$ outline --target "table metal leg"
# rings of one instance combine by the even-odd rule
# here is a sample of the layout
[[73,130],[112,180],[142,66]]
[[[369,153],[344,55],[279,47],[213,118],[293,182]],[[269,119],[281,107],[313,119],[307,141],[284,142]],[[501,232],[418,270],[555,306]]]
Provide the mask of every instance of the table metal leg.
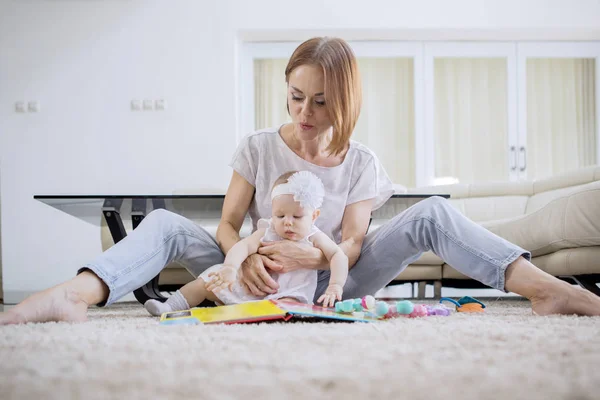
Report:
[[166,301],[167,298],[163,296],[160,292],[158,284],[159,278],[159,274],[150,281],[143,286],[137,289],[133,292],[136,299],[142,304],[151,299],[157,300],[162,302]]
[[560,278],[565,278],[570,279],[580,286],[590,291],[600,297],[600,289],[597,284],[600,280],[600,274],[585,274],[576,276],[575,275],[565,276],[560,276]]
[[114,200],[105,200],[102,211],[115,244],[120,241],[127,235],[120,215],[120,210],[123,200]]
[[[133,292],[136,299],[142,304],[151,299],[158,300],[163,302],[167,299],[160,292],[158,283],[159,279],[159,274],[150,281]],[[136,229],[146,216],[146,199],[132,199],[132,209],[131,213],[132,219],[132,225],[133,229]]]
[[[110,231],[115,244],[125,238],[127,234],[123,224],[120,212],[122,204],[122,200],[117,200],[111,199],[105,201],[102,211]],[[150,299],[155,299],[161,301],[166,301],[165,297],[161,295],[158,286],[158,275],[145,285],[133,291],[135,297],[139,302],[143,304]],[[133,229],[137,228],[145,216],[146,212],[146,199],[132,199],[132,213],[131,211]]]

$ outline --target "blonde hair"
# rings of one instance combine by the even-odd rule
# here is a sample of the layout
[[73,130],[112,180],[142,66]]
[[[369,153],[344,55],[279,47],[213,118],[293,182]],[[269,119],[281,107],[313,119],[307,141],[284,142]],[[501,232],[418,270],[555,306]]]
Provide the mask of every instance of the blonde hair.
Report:
[[325,100],[327,110],[333,123],[333,134],[331,142],[327,148],[331,154],[336,155],[340,153],[346,148],[359,116],[362,102],[362,93],[360,77],[355,55],[347,42],[339,38],[317,37],[308,40],[301,44],[293,53],[285,69],[286,83],[289,83],[289,75],[298,67],[304,65],[313,65],[320,66],[323,70],[325,82]]

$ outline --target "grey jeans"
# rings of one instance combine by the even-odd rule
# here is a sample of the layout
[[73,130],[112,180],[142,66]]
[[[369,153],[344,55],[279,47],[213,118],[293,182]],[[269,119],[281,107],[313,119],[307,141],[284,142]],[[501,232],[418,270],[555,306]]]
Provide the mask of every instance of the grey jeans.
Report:
[[[344,290],[344,298],[355,298],[374,293],[388,284],[408,265],[418,259],[423,252],[431,250],[450,265],[464,274],[489,286],[504,291],[505,268],[520,256],[531,259],[530,253],[490,232],[462,215],[441,197],[431,197],[417,203],[367,235],[363,243],[360,258],[350,271]],[[124,239],[103,253],[91,263],[85,265],[79,272],[89,268],[108,285],[110,293],[105,304],[110,304],[150,281],[170,262],[177,261],[196,277],[209,267],[224,261],[224,256],[214,238],[200,226],[180,215],[163,210],[155,210],[148,214],[141,224]],[[323,293],[329,281],[329,271],[320,271],[315,300]]]

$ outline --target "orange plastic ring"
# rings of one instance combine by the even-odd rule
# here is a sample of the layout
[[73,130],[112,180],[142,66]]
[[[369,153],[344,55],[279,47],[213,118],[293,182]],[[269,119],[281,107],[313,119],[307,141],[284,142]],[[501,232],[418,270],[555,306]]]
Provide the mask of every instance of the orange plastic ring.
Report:
[[460,307],[457,307],[456,310],[458,312],[483,312],[484,310],[481,304],[475,303],[466,303],[468,304],[464,304]]

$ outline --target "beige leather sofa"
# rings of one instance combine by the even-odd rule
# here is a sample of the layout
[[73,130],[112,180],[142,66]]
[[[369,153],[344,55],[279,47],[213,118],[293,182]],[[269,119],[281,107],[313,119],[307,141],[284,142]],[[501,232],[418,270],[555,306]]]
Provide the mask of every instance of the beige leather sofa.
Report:
[[[574,277],[589,288],[598,290],[594,283],[600,281],[600,166],[592,166],[548,179],[519,182],[460,184],[409,189],[407,193],[451,194],[450,203],[469,218],[502,237],[532,252],[533,263],[550,274],[561,277]],[[419,282],[419,297],[424,297],[425,283],[434,283],[436,297],[440,295],[442,285],[465,287],[477,287],[478,283],[459,273],[430,251],[405,269],[397,278],[397,282]],[[167,288],[183,284],[191,280],[191,275],[176,263],[171,263],[160,275],[159,284]],[[390,202],[374,213],[370,230],[375,228],[407,207]],[[194,219],[214,235],[219,220],[213,216],[210,220]],[[112,244],[109,231],[104,227],[102,234],[104,250]],[[242,231],[242,236],[250,234],[250,226],[247,220]]]
[[[600,282],[600,166],[592,166],[551,178],[520,182],[461,184],[412,189],[407,193],[447,193],[451,195],[449,202],[463,214],[498,235],[532,252],[532,263],[547,272],[557,277],[574,277],[582,285],[598,292],[595,282]],[[444,262],[433,253],[427,252],[398,276],[397,281],[433,281],[439,294],[440,283],[462,286],[461,282],[470,279]]]

